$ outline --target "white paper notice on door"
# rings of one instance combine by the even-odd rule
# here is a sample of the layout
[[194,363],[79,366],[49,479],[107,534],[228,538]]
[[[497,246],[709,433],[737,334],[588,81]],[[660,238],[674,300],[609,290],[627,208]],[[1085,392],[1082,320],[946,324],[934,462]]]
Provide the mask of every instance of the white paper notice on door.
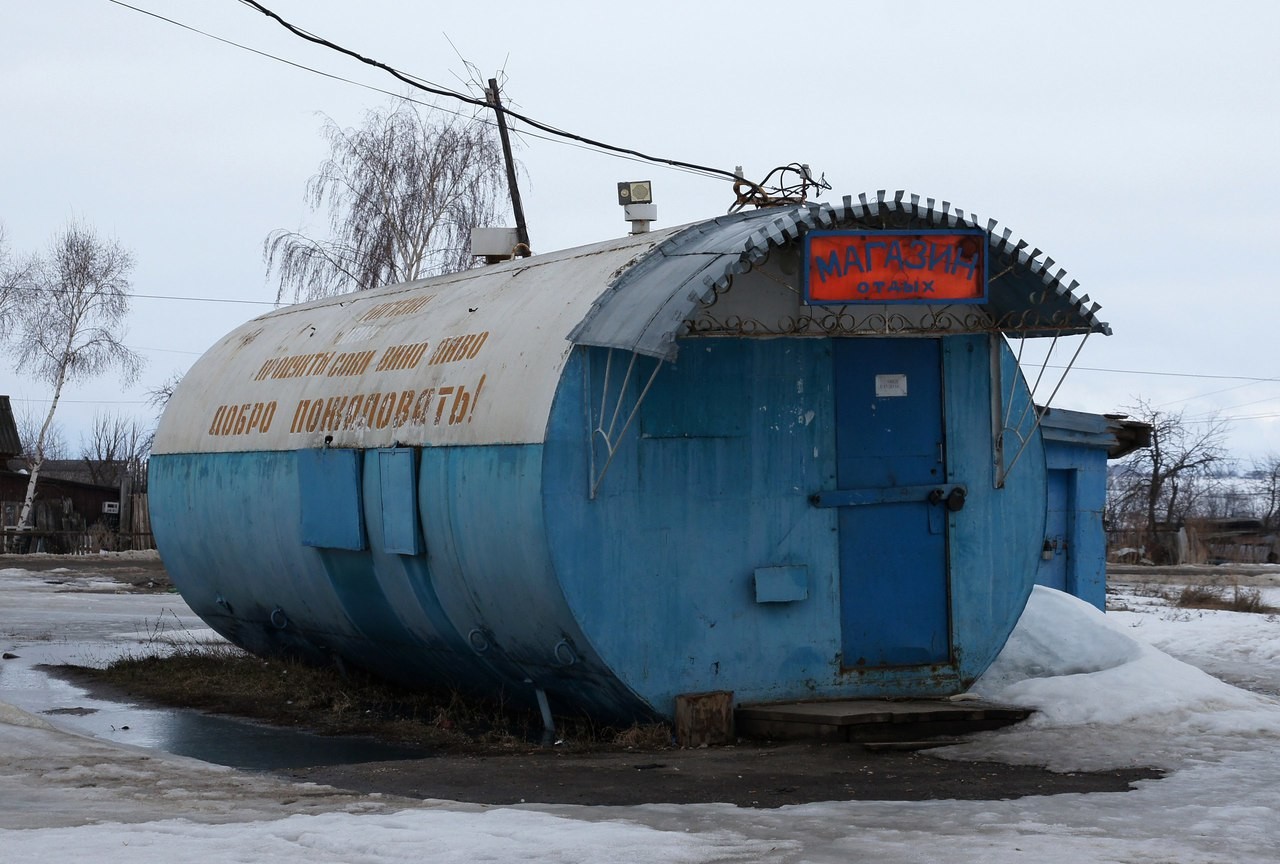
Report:
[[875,397],[883,398],[906,397],[908,393],[908,380],[906,374],[876,374],[875,379]]

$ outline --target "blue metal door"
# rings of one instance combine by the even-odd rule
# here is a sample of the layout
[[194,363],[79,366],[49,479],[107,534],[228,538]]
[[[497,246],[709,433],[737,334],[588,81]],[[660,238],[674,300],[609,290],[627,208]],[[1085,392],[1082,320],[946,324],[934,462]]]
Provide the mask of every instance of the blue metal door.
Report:
[[818,496],[839,509],[841,610],[843,667],[854,668],[931,664],[949,660],[947,536],[948,510],[962,508],[964,489],[946,484],[940,340],[907,338],[887,339],[850,338],[833,340],[838,491]]
[[1036,583],[1065,592],[1070,590],[1068,584],[1069,557],[1068,538],[1070,530],[1070,517],[1075,507],[1072,493],[1074,472],[1061,469],[1049,469],[1047,473],[1047,502],[1045,536],[1045,543]]

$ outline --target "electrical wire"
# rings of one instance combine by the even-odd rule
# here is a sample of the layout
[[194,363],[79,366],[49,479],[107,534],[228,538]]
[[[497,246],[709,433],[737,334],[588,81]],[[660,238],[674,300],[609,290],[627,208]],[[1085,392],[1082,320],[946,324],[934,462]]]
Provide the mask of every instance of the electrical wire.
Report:
[[[211,297],[199,297],[175,295],[166,295],[142,293],[123,291],[120,295],[133,299],[147,299],[173,301],[254,305],[262,305],[277,308],[283,305],[275,301]],[[46,292],[58,294],[67,294],[76,293],[71,289],[56,287],[40,289]]]
[[287,30],[300,38],[347,55],[361,62],[387,72],[401,81],[414,87],[436,95],[448,97],[486,109],[491,107],[488,101],[446,88],[422,78],[404,73],[388,65],[366,57],[292,24],[276,13],[254,0],[240,0],[240,2],[274,20]]
[[282,305],[274,301],[265,301],[242,299],[207,297],[198,297],[149,294],[125,292],[129,298],[198,302],[257,305],[276,307]]
[[315,68],[244,44],[209,32],[148,10],[119,0],[106,0],[110,3],[173,25],[185,30],[235,48],[335,81],[346,84],[464,118],[477,120],[486,124],[496,126],[495,122],[460,111],[453,110],[437,104],[415,99],[409,96]]
[[[81,404],[108,405],[125,404],[129,405],[140,404],[148,404],[150,400],[144,399],[132,400],[80,399],[68,398],[64,396],[59,398],[59,404]],[[32,397],[10,396],[10,400],[14,402],[47,404],[52,402],[53,398],[38,398]]]
[[[543,123],[524,114],[442,86],[399,70],[340,46],[288,22],[276,13],[252,0],[239,0],[245,5],[276,21],[289,31],[303,39],[339,52],[386,72],[412,87],[437,95],[459,100],[474,107],[498,110],[544,133],[539,134],[528,129],[512,130],[519,135],[578,148],[644,164],[654,164],[693,175],[734,181],[735,201],[730,213],[747,204],[764,207],[806,200],[808,187],[829,190],[825,177],[815,180],[806,172],[797,171],[798,163],[774,168],[760,184],[746,179],[737,172],[652,155],[600,141]],[[323,77],[492,126],[498,123],[476,114],[469,114],[314,68],[206,31],[120,0],[107,0],[114,4],[222,43]],[[802,183],[774,188],[764,185],[780,171],[792,171],[802,176]]]
[[[429,102],[339,75],[327,72],[235,41],[119,0],[107,0],[115,5],[156,19],[232,47],[335,81],[473,121],[496,128],[498,123],[484,116],[451,109],[437,103]],[[584,150],[642,164],[652,164],[652,160],[636,155],[605,150],[591,144],[524,129],[512,131],[517,135]],[[681,165],[671,164],[664,167],[698,176],[707,176],[705,172]],[[508,110],[509,115],[516,116]]]
[[[1177,372],[1163,372],[1148,370],[1118,369],[1096,367],[1074,366],[1073,370],[1107,373],[1156,376],[1213,380],[1231,380],[1258,383],[1265,383],[1269,382],[1280,383],[1280,377],[1265,377]],[[1060,369],[1068,367],[1057,365],[1049,365],[1045,367]]]
[[200,357],[206,352],[180,349],[171,349],[146,346],[126,345],[125,347],[138,352],[179,354]]
[[617,146],[558,128],[506,108],[487,99],[481,99],[433,85],[383,63],[309,32],[287,21],[283,17],[254,0],[239,0],[243,4],[275,21],[287,30],[300,38],[343,54],[365,64],[384,71],[406,84],[433,94],[453,98],[474,106],[498,110],[534,128],[555,136],[583,143],[602,150],[629,155],[652,163],[680,167],[737,182],[742,180],[736,172],[663,157],[654,156],[629,148]]

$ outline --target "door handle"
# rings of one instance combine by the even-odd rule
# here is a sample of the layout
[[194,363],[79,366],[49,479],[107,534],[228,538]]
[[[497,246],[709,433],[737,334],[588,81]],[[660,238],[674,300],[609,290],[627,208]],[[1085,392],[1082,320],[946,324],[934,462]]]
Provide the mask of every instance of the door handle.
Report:
[[949,511],[957,512],[963,509],[965,505],[967,492],[964,486],[952,486],[949,491],[943,488],[935,488],[930,491],[927,497],[928,504],[935,505],[944,504]]
[[936,485],[889,486],[851,489],[826,490],[811,494],[808,499],[813,506],[822,508],[860,506],[918,502],[926,502],[932,506],[943,505],[954,511],[963,508],[966,491],[964,487],[950,484]]

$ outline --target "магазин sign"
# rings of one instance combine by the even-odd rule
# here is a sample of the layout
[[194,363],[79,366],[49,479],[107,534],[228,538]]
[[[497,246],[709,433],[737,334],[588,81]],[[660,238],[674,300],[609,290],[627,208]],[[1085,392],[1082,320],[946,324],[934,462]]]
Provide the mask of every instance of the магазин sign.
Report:
[[804,300],[808,303],[818,305],[860,303],[974,303],[986,300],[986,234],[980,230],[923,231],[908,232],[862,231],[811,231],[805,237]]

